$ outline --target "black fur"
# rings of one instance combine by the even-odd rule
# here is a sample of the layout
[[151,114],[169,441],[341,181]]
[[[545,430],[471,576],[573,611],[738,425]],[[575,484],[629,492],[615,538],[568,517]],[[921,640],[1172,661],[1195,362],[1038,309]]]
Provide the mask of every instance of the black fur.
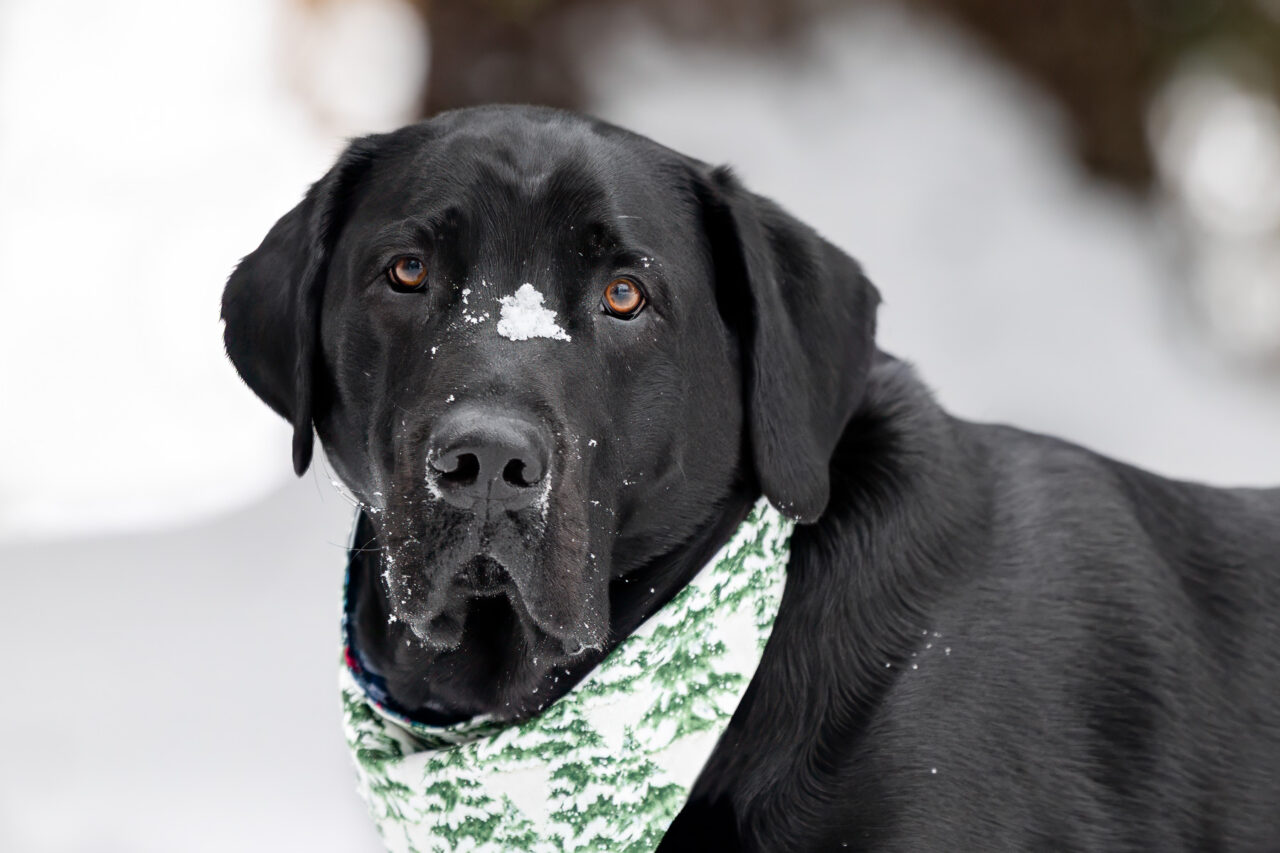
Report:
[[[1053,438],[953,419],[938,407],[907,365],[874,348],[876,292],[853,260],[728,174],[605,124],[542,108],[496,107],[454,112],[392,134],[358,141],[232,275],[224,301],[228,354],[252,389],[296,427],[294,461],[300,473],[309,461],[313,423],[338,474],[367,507],[353,572],[355,640],[401,710],[437,723],[484,712],[524,718],[558,696],[676,591],[725,539],[761,492],[798,519],[784,600],[766,654],[742,704],[662,845],[661,851],[1280,850],[1280,490],[1218,490],[1159,478]],[[520,510],[481,519],[434,499],[424,481],[432,422],[458,400],[532,418],[556,436],[546,516]],[[508,341],[494,333],[498,298],[534,281],[572,341]],[[624,272],[645,285],[651,304],[632,321],[599,312],[603,284]],[[505,597],[476,599],[457,580],[479,559],[499,563],[511,578]],[[430,272],[423,293],[392,293],[383,272],[394,256],[421,254]]]

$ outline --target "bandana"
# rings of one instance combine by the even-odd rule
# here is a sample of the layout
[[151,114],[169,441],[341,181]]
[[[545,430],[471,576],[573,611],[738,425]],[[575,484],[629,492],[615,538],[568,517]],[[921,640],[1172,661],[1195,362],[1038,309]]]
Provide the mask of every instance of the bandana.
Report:
[[379,683],[361,667],[347,631],[349,609],[344,605],[344,663],[340,673],[345,734],[356,764],[358,785],[388,849],[399,853],[518,850],[545,853],[585,850],[649,853],[658,846],[740,701],[758,665],[775,620],[784,585],[792,523],[761,499],[731,538],[675,597],[620,643],[579,684],[532,719],[512,724],[480,718],[446,727],[426,726],[387,709]]

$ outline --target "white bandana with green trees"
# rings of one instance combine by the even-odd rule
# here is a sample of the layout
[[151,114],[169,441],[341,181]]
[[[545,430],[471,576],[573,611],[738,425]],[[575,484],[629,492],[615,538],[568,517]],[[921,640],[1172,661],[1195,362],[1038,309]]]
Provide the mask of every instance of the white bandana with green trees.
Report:
[[355,760],[359,790],[368,803],[386,847],[398,853],[490,851],[650,853],[657,847],[730,719],[758,665],[780,604],[793,525],[761,499],[733,536],[687,587],[625,640],[573,690],[530,721],[504,727],[434,729],[415,724],[409,732],[370,702],[344,665],[341,676],[345,733]]

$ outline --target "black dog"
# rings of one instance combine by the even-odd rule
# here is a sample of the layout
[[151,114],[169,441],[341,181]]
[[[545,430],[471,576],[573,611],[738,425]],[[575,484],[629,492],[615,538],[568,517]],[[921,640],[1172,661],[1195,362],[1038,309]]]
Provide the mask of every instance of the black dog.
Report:
[[496,107],[453,112],[394,133],[358,140],[232,274],[224,298],[227,352],[250,387],[294,426],[294,467],[301,474],[311,461],[313,424],[337,472],[363,504],[364,555],[351,577],[362,602],[353,631],[397,708],[425,722],[451,722],[481,713],[525,718],[558,697],[681,587],[731,533],[760,493],[798,520],[784,600],[766,654],[744,699],[661,850],[1280,850],[1280,491],[1222,490],[1169,481],[1051,438],[953,419],[938,408],[908,366],[875,349],[876,291],[852,259],[727,173],[604,123],[545,109]]

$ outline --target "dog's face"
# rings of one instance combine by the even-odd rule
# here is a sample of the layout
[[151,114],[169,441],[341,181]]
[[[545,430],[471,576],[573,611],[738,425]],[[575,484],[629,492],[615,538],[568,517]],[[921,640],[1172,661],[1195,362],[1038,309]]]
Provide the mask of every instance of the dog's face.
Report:
[[661,568],[735,507],[735,497],[763,492],[785,511],[811,521],[826,503],[826,460],[860,393],[873,348],[875,293],[851,261],[772,205],[743,191],[731,177],[624,131],[565,113],[525,108],[489,108],[452,113],[354,146],[232,275],[224,301],[228,352],[251,388],[295,425],[295,465],[301,474],[309,460],[313,424],[337,473],[365,507],[381,551],[377,652],[406,705],[446,718],[530,713],[555,694],[556,673],[596,659],[675,590]]

